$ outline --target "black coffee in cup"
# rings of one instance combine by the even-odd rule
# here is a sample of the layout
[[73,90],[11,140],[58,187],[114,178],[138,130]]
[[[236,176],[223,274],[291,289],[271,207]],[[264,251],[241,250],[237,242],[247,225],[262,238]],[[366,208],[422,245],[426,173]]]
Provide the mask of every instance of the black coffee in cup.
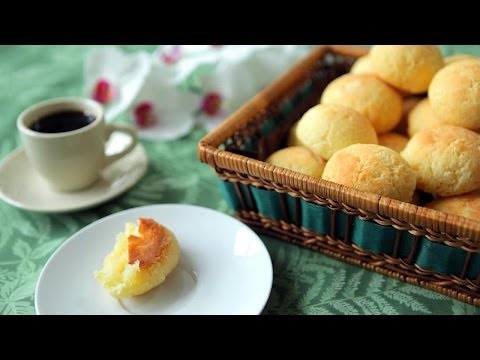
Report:
[[63,111],[44,116],[33,123],[30,127],[32,130],[43,133],[57,133],[73,131],[81,128],[86,126],[90,124],[95,120],[95,116],[81,111]]

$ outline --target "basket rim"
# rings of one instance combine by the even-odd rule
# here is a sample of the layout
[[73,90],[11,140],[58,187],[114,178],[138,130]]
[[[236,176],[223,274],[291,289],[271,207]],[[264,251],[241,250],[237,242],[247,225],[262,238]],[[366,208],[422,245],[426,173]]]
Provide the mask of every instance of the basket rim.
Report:
[[258,186],[269,184],[284,186],[280,191],[301,194],[309,194],[325,199],[331,199],[336,202],[378,215],[393,222],[407,223],[415,230],[421,231],[424,229],[433,231],[433,234],[441,234],[447,245],[460,241],[465,243],[465,247],[457,245],[455,247],[480,249],[480,222],[460,216],[446,213],[382,196],[369,193],[321,179],[309,176],[261,161],[217,148],[243,126],[256,120],[269,107],[280,102],[288,90],[293,88],[304,78],[306,73],[321,59],[328,53],[350,56],[357,58],[368,53],[368,49],[364,47],[359,47],[336,45],[327,45],[313,48],[308,55],[299,61],[277,79],[257,94],[216,128],[200,140],[198,146],[198,155],[201,161],[209,165],[217,171],[232,171],[238,174],[243,174],[248,182]]

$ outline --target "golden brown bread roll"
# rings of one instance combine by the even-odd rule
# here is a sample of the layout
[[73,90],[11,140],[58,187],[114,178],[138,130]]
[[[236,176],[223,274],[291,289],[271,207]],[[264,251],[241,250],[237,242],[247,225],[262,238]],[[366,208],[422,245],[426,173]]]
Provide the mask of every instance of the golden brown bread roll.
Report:
[[397,152],[384,146],[369,144],[356,144],[350,146],[335,153],[327,163],[322,177],[326,180],[352,187],[359,190],[388,197],[402,201],[411,202],[415,187],[416,182],[415,175],[413,171]]
[[387,147],[400,153],[405,147],[409,140],[406,136],[394,132],[390,132],[379,136],[378,139],[378,144]]
[[462,216],[471,219],[475,220],[480,221],[480,191],[477,190],[469,193],[460,195],[437,199],[425,205],[425,207],[433,209],[447,213]]
[[270,155],[266,160],[266,162],[277,166],[308,175],[321,178],[326,162],[305,147],[297,146],[289,147],[277,151]]
[[304,146],[304,145],[298,138],[296,132],[296,130],[298,126],[298,120],[290,129],[287,141],[287,145],[290,146]]
[[368,56],[369,55],[364,55],[356,60],[352,67],[350,71],[350,73],[354,74],[369,73],[374,73],[374,72],[372,68],[370,60]]
[[408,126],[408,116],[412,109],[423,99],[422,97],[414,96],[409,96],[405,98],[404,97],[402,112],[402,116],[401,120],[397,126],[393,131],[399,133],[403,135],[407,135],[409,133],[407,132]]
[[383,80],[394,87],[412,94],[420,94],[426,92],[433,77],[444,65],[443,55],[437,46],[425,45],[374,45],[370,51],[369,56],[372,67],[377,75]]
[[299,121],[296,133],[299,141],[311,150],[317,155],[327,160],[337,151],[355,143],[377,143],[377,135],[372,125],[363,115],[352,109],[344,106],[331,104],[320,104],[313,107],[306,112]]
[[125,232],[118,234],[115,246],[111,253],[105,257],[103,269],[94,273],[96,279],[103,285],[110,295],[116,298],[122,298],[140,295],[161,284],[177,265],[180,257],[180,247],[174,234],[167,228],[152,219],[140,218],[137,226],[132,223],[126,223]]
[[451,196],[466,193],[478,189],[480,185],[480,135],[472,131],[459,127],[446,125],[425,130],[415,134],[410,140],[401,154],[415,172],[417,176],[417,187],[425,192],[442,196]]
[[375,76],[368,74],[345,74],[332,81],[326,88],[323,93],[321,99],[321,104],[335,104],[350,107],[362,114],[370,121],[378,134],[386,133],[396,127],[401,118],[402,112],[402,98],[398,93]]
[[457,61],[472,59],[476,59],[476,57],[468,54],[456,54],[444,58],[445,65],[449,65]]
[[415,134],[421,131],[439,126],[441,125],[441,123],[437,116],[434,114],[431,108],[429,99],[425,98],[416,105],[411,111],[408,116],[408,134],[411,138]]
[[480,60],[475,59],[457,61],[445,67],[436,74],[430,85],[428,94],[432,110],[435,114],[441,123],[446,124],[464,127],[473,130],[480,129]]

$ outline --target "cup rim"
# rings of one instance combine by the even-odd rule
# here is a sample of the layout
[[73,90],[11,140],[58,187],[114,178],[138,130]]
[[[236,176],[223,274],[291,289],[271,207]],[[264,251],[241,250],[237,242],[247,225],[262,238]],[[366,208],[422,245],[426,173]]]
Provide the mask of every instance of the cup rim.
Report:
[[[95,127],[101,122],[103,121],[104,115],[104,110],[102,105],[96,101],[91,99],[79,97],[60,97],[38,102],[30,106],[21,112],[17,119],[17,129],[21,132],[29,136],[40,138],[59,138],[68,137],[86,132]],[[55,133],[44,133],[33,130],[26,126],[24,122],[28,115],[48,106],[56,105],[58,104],[65,104],[67,108],[70,104],[86,105],[90,108],[93,108],[95,113],[95,120],[91,123],[85,126],[75,130]]]

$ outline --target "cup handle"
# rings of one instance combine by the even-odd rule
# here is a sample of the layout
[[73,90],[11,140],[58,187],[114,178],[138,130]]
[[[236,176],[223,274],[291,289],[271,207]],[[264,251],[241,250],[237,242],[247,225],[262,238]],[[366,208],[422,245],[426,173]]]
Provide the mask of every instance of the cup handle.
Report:
[[125,133],[130,135],[132,141],[125,149],[115,154],[111,155],[105,155],[105,167],[111,164],[124,156],[129,153],[134,149],[138,142],[137,132],[134,127],[126,124],[106,124],[106,142],[112,134],[117,131]]

